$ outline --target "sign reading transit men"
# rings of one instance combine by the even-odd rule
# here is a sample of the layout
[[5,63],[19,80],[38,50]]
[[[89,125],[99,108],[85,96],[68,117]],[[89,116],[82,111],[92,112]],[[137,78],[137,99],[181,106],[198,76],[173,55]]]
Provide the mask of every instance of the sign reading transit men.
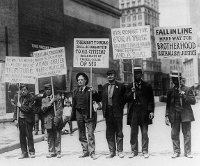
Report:
[[137,27],[131,27],[121,28],[111,29],[112,38],[113,54],[113,59],[128,59],[143,58],[147,58],[151,57],[151,43],[150,30],[150,26],[141,26]]
[[36,76],[35,67],[35,58],[33,57],[6,57],[5,66],[5,82],[16,83],[22,83],[31,84],[35,84],[36,80],[35,81]]
[[58,48],[54,48],[46,50],[42,50],[34,52],[33,51],[33,55],[35,59],[35,60],[37,75],[38,78],[55,76],[58,75],[63,75],[67,74],[67,69],[65,55],[65,49],[64,47],[60,47]]
[[171,58],[182,58],[180,57],[188,58],[192,58],[196,56],[197,56],[197,30],[195,26],[194,27],[190,26],[185,26],[183,27],[155,27],[154,31],[155,35],[156,46],[157,52],[157,57],[158,59]]
[[83,67],[102,68],[108,68],[109,66],[109,39],[101,38],[75,38],[74,41],[74,52],[73,67]]

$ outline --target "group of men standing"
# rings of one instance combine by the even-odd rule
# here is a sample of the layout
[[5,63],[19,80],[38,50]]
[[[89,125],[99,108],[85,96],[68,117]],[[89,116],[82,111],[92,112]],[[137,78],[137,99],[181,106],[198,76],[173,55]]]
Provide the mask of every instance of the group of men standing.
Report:
[[[117,155],[121,158],[124,158],[123,149],[123,124],[124,106],[127,102],[127,125],[130,125],[131,131],[130,136],[131,152],[129,158],[132,158],[138,155],[138,133],[140,127],[142,138],[142,151],[144,158],[149,158],[148,146],[149,142],[148,133],[148,125],[151,124],[154,117],[154,108],[155,108],[153,92],[151,85],[142,80],[142,69],[139,67],[134,67],[134,84],[132,83],[128,84],[127,87],[122,83],[116,80],[117,73],[113,70],[107,70],[107,76],[108,82],[102,88],[101,94],[92,88],[87,86],[89,81],[88,76],[84,73],[79,73],[76,75],[76,79],[78,86],[74,91],[72,101],[72,112],[70,120],[73,121],[77,121],[79,136],[79,140],[81,144],[83,152],[80,157],[81,158],[89,156],[94,160],[98,158],[95,154],[95,137],[94,133],[97,121],[97,114],[92,106],[94,102],[102,102],[102,109],[106,124],[106,137],[110,153],[106,158],[112,158]],[[177,84],[177,78],[182,79],[177,75],[171,75],[173,79],[172,80],[175,86],[169,91],[167,96],[166,117],[166,124],[171,123],[172,130],[171,134],[174,150],[173,158],[179,157],[180,153],[180,142],[179,140],[180,126],[182,123],[182,128],[184,136],[185,156],[191,159],[191,123],[194,119],[191,107],[190,105],[195,103],[194,95],[191,89],[180,84],[180,80]],[[51,85],[45,85],[46,96],[42,100],[42,104],[41,108],[45,116],[45,127],[47,130],[49,154],[46,158],[56,157],[61,158],[61,131],[63,126],[61,98],[59,94],[54,97],[52,94]],[[32,130],[33,124],[28,117],[34,115],[34,111],[31,109],[35,102],[38,96],[34,98],[29,97],[28,92],[23,95],[23,89],[28,90],[26,87],[21,87],[22,94],[17,103],[15,108],[19,108],[19,118],[20,140],[22,152],[22,158],[28,157],[28,152],[33,159],[35,153],[32,136]],[[27,148],[26,137],[28,141],[28,151]],[[87,137],[86,134],[86,128],[87,130]],[[28,98],[25,101],[24,98]]]

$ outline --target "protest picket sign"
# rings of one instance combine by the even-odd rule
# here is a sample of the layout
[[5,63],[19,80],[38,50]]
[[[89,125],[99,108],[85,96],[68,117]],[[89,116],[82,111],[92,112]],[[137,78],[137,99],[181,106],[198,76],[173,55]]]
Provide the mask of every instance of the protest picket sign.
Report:
[[[138,58],[150,58],[151,56],[151,42],[150,31],[150,27],[149,25],[147,26],[129,27],[123,28],[119,28],[111,29],[112,40],[113,52],[113,59],[132,59],[132,70],[133,84],[133,88],[135,88],[134,77],[134,63],[133,59]],[[135,95],[134,93],[134,97],[135,99]]]
[[196,26],[182,26],[180,27],[155,27],[154,31],[155,37],[156,46],[157,54],[157,58],[160,59],[182,58],[193,58],[197,56],[197,30]]
[[[157,55],[157,59],[175,59],[188,58],[192,58],[197,57],[197,30],[196,26],[183,26],[179,27],[155,27],[154,32],[156,45]],[[180,80],[179,75],[180,71],[178,69],[178,79],[180,85]],[[180,97],[180,102],[182,107],[182,101]]]
[[[35,64],[36,68],[37,78],[50,77],[51,77],[51,81],[52,91],[53,98],[55,97],[54,94],[53,76],[59,75],[63,75],[67,74],[67,69],[65,53],[65,48],[63,47],[57,47],[59,48],[55,48],[33,52],[33,56],[35,59]],[[54,112],[56,116],[55,102],[54,103]]]
[[4,63],[0,63],[0,116],[5,115],[6,113],[6,97],[5,86],[4,77],[5,65]]
[[[92,68],[109,68],[109,39],[105,38],[74,38],[74,50],[73,67],[82,67],[86,68],[89,67],[90,69],[90,85],[92,88]],[[92,92],[90,92],[90,118],[92,118]]]
[[5,82],[16,83],[22,83],[31,84],[35,84],[36,73],[35,68],[35,59],[32,57],[6,57],[5,64]]

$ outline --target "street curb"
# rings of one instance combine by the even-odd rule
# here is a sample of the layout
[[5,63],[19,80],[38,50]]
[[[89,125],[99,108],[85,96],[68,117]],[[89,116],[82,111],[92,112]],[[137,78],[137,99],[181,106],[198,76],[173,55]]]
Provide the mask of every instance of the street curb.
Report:
[[13,118],[9,118],[7,119],[0,119],[0,123],[13,122]]
[[[20,143],[18,142],[16,143],[14,143],[10,145],[6,146],[2,148],[0,148],[0,154],[10,151],[20,148]],[[36,136],[38,137],[34,138],[34,143],[40,142],[44,140],[44,135],[40,135],[42,136]],[[97,123],[104,121],[106,120],[104,119],[100,119],[102,120],[98,120]],[[73,131],[77,131],[78,129],[78,127],[77,127],[73,129]],[[127,113],[124,113],[125,116]]]

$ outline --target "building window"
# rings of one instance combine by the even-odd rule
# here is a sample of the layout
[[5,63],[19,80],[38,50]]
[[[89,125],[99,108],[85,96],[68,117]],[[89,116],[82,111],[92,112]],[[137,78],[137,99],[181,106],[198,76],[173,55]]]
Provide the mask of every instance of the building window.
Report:
[[130,11],[128,9],[127,12],[128,16],[130,13]]
[[124,9],[124,4],[121,4],[121,9]]
[[133,15],[132,18],[133,21],[136,21],[136,15]]
[[137,11],[134,9],[133,8],[132,13],[135,13]]
[[130,22],[131,21],[131,17],[129,16],[127,16],[127,22]]
[[142,19],[142,15],[138,15],[138,20],[141,20]]
[[128,25],[127,23],[127,27],[131,27],[131,26],[130,22]]
[[135,23],[133,23],[133,27],[137,26],[137,24]]
[[135,1],[132,1],[132,7],[136,6],[135,5]]
[[138,22],[138,26],[142,26],[142,22]]
[[138,5],[141,5],[141,0],[138,0]]
[[122,17],[122,23],[126,22],[125,21],[125,17]]
[[125,27],[125,24],[122,24],[122,27]]
[[130,3],[128,1],[127,6],[128,9],[130,7]]
[[139,7],[138,9],[138,13],[141,13],[141,9]]

